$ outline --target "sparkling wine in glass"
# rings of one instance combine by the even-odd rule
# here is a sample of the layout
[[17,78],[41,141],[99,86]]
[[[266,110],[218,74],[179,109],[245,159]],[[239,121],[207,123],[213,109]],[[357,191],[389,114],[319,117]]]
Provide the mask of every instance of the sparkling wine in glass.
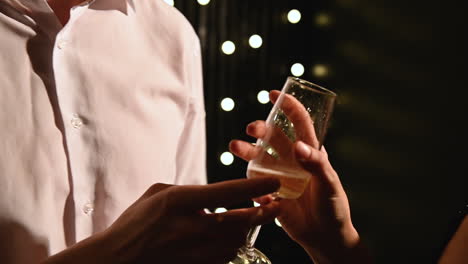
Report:
[[[294,153],[294,143],[299,140],[315,148],[320,149],[322,145],[333,109],[336,97],[335,93],[313,83],[293,77],[288,77],[266,121],[266,133],[264,137],[257,140],[255,149],[256,156],[248,163],[247,178],[264,177],[277,177],[281,184],[280,189],[272,196],[287,199],[295,199],[301,196],[309,182],[311,174],[301,166]],[[260,229],[260,225],[249,231],[245,247],[240,249],[237,257],[229,264],[259,264],[264,263],[271,264],[267,257],[253,246]]]

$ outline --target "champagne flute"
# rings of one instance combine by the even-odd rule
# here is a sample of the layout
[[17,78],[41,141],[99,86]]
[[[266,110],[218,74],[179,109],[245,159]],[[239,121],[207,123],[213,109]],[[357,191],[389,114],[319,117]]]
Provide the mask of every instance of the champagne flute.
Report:
[[[322,145],[333,109],[336,97],[335,93],[313,83],[294,77],[288,77],[266,121],[266,133],[264,137],[257,140],[255,150],[256,156],[248,163],[247,178],[264,177],[277,177],[281,184],[280,189],[272,195],[283,199],[295,199],[301,196],[309,182],[311,174],[301,166],[294,153],[294,143],[299,140],[320,150]],[[245,246],[240,249],[236,258],[228,264],[271,264],[270,260],[253,245],[258,235],[261,225],[250,230],[247,237]]]

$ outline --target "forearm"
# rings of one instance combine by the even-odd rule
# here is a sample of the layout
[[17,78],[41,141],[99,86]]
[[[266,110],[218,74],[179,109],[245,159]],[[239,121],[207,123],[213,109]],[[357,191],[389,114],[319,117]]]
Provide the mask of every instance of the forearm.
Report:
[[107,237],[104,233],[99,233],[88,238],[44,260],[41,264],[80,264],[85,263],[90,264],[113,263],[120,263],[118,259],[112,253],[112,248]]
[[363,244],[355,228],[351,226],[344,230],[340,234],[340,236],[334,237],[328,237],[322,240],[321,245],[313,245],[305,243],[302,245],[315,264],[340,264],[344,263],[351,264],[355,263],[364,264],[368,264],[372,263],[368,249]]

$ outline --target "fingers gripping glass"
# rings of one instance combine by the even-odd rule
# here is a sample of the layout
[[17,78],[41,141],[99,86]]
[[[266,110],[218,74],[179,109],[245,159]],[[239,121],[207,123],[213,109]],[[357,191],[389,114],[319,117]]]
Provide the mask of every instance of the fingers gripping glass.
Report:
[[[319,150],[323,143],[335,102],[336,94],[322,87],[298,78],[288,77],[281,92],[271,92],[271,99],[275,103],[266,120],[266,132],[264,137],[257,139],[254,158],[248,163],[247,178],[264,177],[277,177],[281,183],[281,187],[274,196],[287,199],[295,199],[301,196],[309,181],[311,174],[302,167],[296,157],[294,147],[294,142],[301,141]],[[271,263],[262,253],[253,247],[254,242],[258,234],[260,225],[249,232],[246,245],[240,250],[237,258],[229,263],[235,264],[266,263]]]
[[272,94],[272,99],[276,101],[266,121],[266,127],[267,131],[265,136],[257,141],[256,152],[258,155],[248,164],[247,174],[248,178],[268,176],[276,176],[281,182],[281,188],[276,195],[282,198],[289,198],[294,199],[299,197],[304,190],[310,177],[309,172],[303,169],[300,165],[294,153],[294,143],[299,140],[315,148],[319,149],[321,146],[326,133],[328,122],[332,112],[336,96],[336,94],[324,88],[306,81],[296,78],[289,77],[285,85],[282,90],[278,95]]

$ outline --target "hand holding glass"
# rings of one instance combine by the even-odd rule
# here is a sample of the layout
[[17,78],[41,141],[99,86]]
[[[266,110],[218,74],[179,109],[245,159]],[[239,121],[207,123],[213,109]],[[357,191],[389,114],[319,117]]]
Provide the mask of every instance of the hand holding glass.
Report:
[[[255,157],[248,163],[247,178],[264,177],[277,177],[281,183],[280,189],[272,196],[288,199],[295,199],[301,196],[306,187],[312,175],[302,167],[295,155],[294,147],[296,141],[301,141],[315,148],[321,149],[336,98],[336,94],[322,87],[298,78],[289,77],[281,91],[271,92],[271,99],[275,103],[266,121],[266,131],[265,136],[257,140],[255,148]],[[260,228],[258,227],[249,232],[246,246],[240,250],[238,257],[230,263],[271,263],[264,255],[252,246]]]
[[276,101],[266,121],[266,135],[262,138],[258,139],[256,145],[256,150],[257,156],[248,163],[247,176],[250,178],[266,176],[276,176],[281,182],[281,189],[274,195],[283,198],[293,199],[297,198],[301,195],[308,183],[310,177],[310,173],[302,168],[295,156],[294,151],[294,142],[301,141],[318,149],[320,149],[327,130],[328,122],[332,112],[336,96],[336,94],[324,88],[306,81],[296,78],[288,77],[286,83],[278,97],[273,92],[272,96]]

